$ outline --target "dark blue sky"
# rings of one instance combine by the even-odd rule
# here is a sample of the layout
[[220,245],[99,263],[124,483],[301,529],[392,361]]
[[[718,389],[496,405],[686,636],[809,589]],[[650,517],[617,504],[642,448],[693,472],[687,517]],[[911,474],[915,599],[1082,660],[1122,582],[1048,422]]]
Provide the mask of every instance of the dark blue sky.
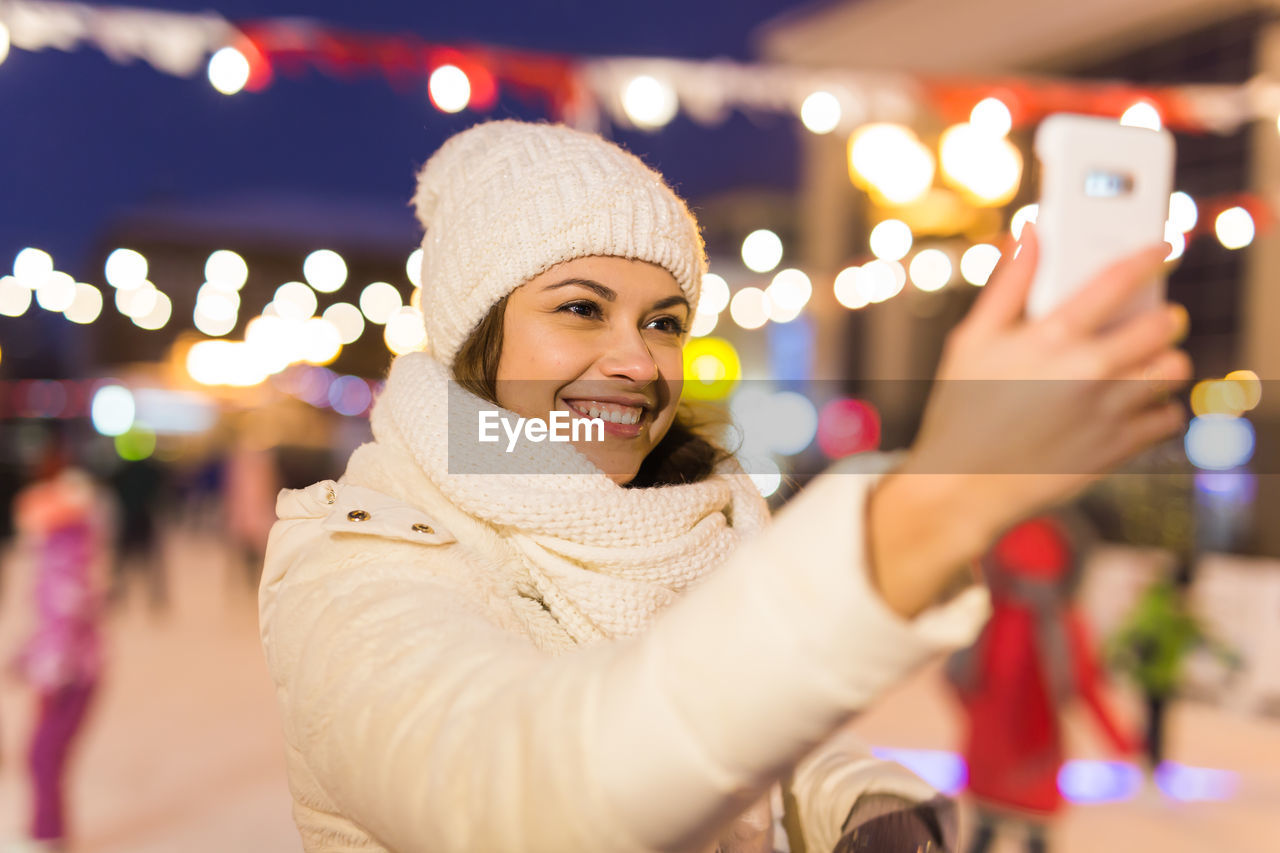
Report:
[[[86,280],[101,282],[101,270],[87,268],[92,250],[109,223],[133,207],[163,201],[189,205],[230,193],[306,194],[334,201],[372,202],[403,213],[406,228],[413,228],[406,203],[416,167],[450,134],[483,117],[470,112],[448,117],[431,108],[424,95],[398,93],[377,76],[344,82],[316,73],[300,78],[279,77],[266,91],[226,97],[213,90],[202,76],[188,80],[163,74],[144,64],[119,66],[91,47],[73,53],[13,51],[0,68],[0,114],[5,117],[0,149],[0,270],[6,271],[15,252],[26,244],[50,250],[58,266]],[[420,2],[353,3],[348,0],[264,3],[227,0],[213,4],[184,0],[130,4],[177,11],[214,10],[233,21],[300,15],[341,27],[382,33],[411,33],[433,42],[480,42],[585,55],[655,55],[694,58],[755,58],[751,35],[757,24],[805,4],[778,0],[741,0],[735,3],[681,0],[622,3],[581,0],[536,3]],[[794,182],[796,123],[779,117],[755,121],[737,114],[724,126],[710,130],[679,119],[659,134],[620,134],[616,137],[659,168],[691,199],[738,186],[788,187]],[[539,117],[538,111],[505,98],[491,116]]]

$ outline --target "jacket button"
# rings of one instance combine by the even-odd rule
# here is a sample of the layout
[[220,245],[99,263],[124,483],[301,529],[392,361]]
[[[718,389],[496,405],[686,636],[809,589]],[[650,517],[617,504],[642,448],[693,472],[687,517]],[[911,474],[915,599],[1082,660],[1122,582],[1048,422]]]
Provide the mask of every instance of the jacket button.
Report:
[[432,527],[424,523],[416,523],[412,525],[412,530],[415,532],[425,534],[431,534],[435,532]]
[[336,495],[335,491],[331,488],[327,488],[325,495],[325,503],[331,505],[336,502]]
[[366,511],[357,509],[351,511],[347,514],[347,518],[352,521],[362,522],[367,520],[372,516]]

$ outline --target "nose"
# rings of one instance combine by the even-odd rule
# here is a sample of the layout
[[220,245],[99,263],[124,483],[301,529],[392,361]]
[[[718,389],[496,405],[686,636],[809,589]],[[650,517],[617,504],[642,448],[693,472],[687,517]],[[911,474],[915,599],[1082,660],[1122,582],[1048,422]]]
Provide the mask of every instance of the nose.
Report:
[[613,379],[624,379],[638,386],[644,386],[656,380],[659,376],[659,369],[646,341],[638,329],[633,328],[620,331],[610,337],[605,351],[597,363],[603,375]]

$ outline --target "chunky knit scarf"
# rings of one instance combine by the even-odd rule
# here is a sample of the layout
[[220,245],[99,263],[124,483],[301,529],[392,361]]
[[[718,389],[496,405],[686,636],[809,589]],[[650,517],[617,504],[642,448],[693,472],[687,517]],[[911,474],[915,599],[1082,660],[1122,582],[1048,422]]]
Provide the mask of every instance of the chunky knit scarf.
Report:
[[381,441],[395,433],[407,447],[421,469],[451,502],[470,515],[496,525],[517,547],[541,598],[577,643],[638,633],[663,609],[727,558],[740,542],[767,524],[768,510],[755,485],[734,461],[725,462],[712,476],[698,483],[634,489],[618,486],[569,443],[519,441],[511,453],[504,432],[496,444],[477,441],[479,411],[495,411],[514,422],[516,416],[470,393],[451,380],[446,368],[424,352],[398,357],[372,415],[373,434]]

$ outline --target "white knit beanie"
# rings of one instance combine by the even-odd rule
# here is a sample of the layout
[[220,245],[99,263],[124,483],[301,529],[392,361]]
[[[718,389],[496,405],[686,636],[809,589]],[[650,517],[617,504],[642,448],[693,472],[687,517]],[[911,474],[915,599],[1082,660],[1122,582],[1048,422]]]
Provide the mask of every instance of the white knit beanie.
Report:
[[561,262],[588,256],[614,256],[651,262],[670,272],[694,308],[706,263],[703,242],[693,215],[662,178],[635,156],[599,137],[562,126],[503,120],[476,125],[448,139],[420,171],[414,205],[425,234],[422,243],[421,306],[433,358],[450,368],[464,341],[497,301],[525,282]]

